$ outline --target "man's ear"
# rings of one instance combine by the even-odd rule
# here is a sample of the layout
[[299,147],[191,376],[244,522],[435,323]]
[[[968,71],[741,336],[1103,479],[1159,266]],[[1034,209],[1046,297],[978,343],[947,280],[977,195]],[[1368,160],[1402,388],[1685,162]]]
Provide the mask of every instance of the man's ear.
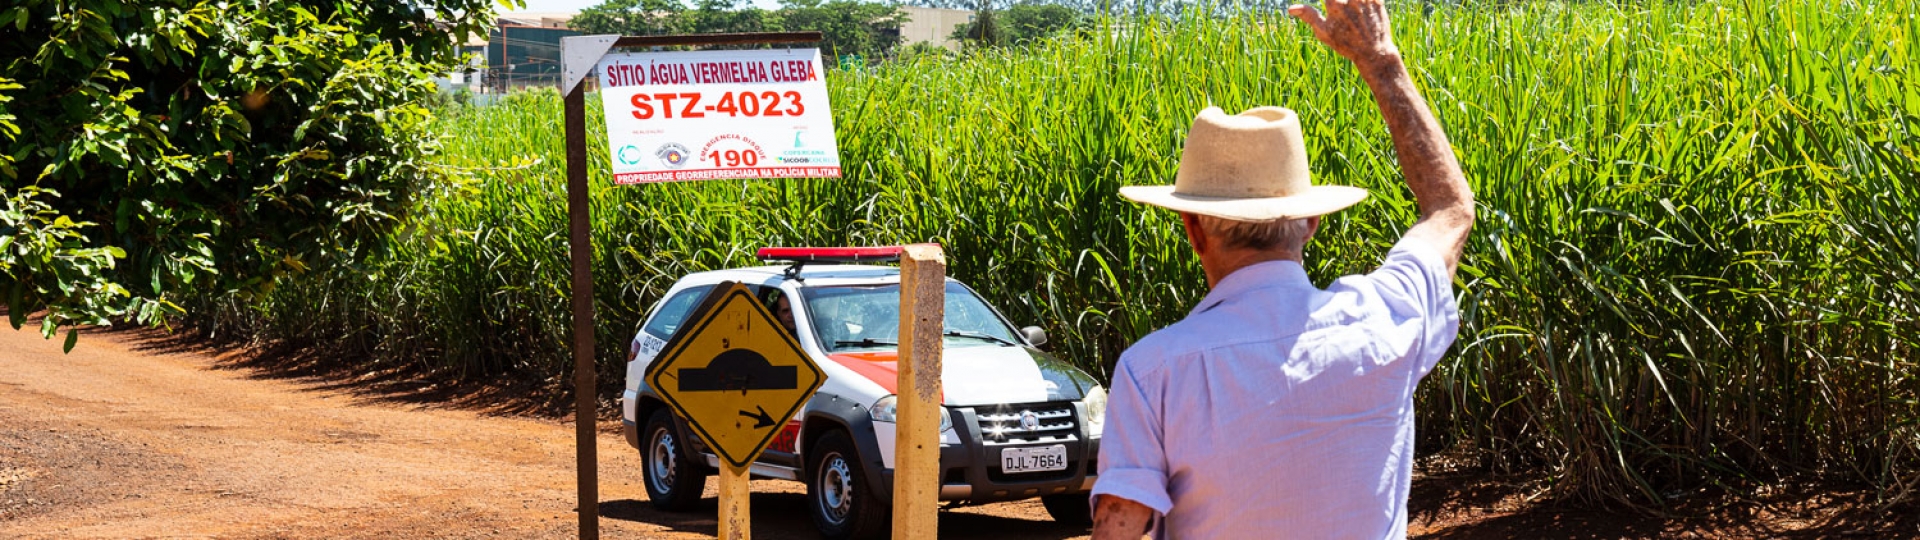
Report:
[[1309,240],[1310,240],[1317,231],[1321,223],[1321,216],[1313,216],[1308,218],[1307,219],[1307,232],[1302,242],[1303,246]]
[[1197,215],[1185,212],[1179,212],[1189,241],[1196,255],[1203,254],[1210,250],[1208,246],[1206,232],[1200,223]]

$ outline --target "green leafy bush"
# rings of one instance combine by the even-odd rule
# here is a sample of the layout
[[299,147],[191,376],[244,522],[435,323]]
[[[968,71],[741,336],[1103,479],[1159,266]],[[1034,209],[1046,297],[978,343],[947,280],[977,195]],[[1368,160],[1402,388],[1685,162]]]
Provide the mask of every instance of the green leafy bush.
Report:
[[352,261],[380,245],[413,205],[415,193],[437,176],[426,160],[438,148],[423,101],[437,91],[429,78],[456,60],[456,35],[477,30],[490,14],[490,0],[431,0],[423,2],[145,0],[131,3],[107,0],[21,0],[0,11],[0,182],[7,205],[0,220],[0,290],[14,318],[46,308],[45,333],[67,324],[106,324],[117,317],[155,324],[180,310],[175,303],[185,289],[245,294],[269,290],[278,278],[318,265]]

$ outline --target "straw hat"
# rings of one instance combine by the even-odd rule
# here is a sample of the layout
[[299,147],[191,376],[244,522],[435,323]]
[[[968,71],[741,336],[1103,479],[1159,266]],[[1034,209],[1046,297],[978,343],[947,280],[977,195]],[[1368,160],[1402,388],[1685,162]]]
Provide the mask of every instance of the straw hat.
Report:
[[1289,108],[1258,107],[1230,117],[1215,106],[1199,112],[1189,133],[1173,186],[1123,186],[1119,195],[1133,201],[1179,211],[1238,221],[1266,221],[1326,215],[1358,203],[1368,195],[1364,189],[1347,186],[1311,185],[1299,117]]

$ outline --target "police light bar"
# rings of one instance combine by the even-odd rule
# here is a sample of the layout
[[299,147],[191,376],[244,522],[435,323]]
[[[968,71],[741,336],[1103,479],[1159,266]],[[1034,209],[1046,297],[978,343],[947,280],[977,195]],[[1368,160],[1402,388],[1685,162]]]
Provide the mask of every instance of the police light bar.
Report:
[[873,247],[770,247],[762,248],[757,251],[757,257],[763,261],[792,261],[798,263],[823,262],[838,263],[873,261],[898,261],[903,250],[902,246],[877,246]]

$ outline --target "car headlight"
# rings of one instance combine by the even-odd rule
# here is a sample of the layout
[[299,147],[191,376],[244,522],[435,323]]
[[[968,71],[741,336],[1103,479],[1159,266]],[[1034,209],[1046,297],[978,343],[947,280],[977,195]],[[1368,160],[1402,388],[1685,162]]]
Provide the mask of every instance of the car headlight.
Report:
[[1086,395],[1084,399],[1087,415],[1088,430],[1091,437],[1098,437],[1102,434],[1107,406],[1107,394],[1102,386],[1095,385]]
[[[876,401],[869,409],[870,418],[874,421],[878,422],[897,423],[897,396],[889,395]],[[941,407],[939,412],[940,424],[940,431],[944,432],[952,429],[950,416],[945,408]]]

